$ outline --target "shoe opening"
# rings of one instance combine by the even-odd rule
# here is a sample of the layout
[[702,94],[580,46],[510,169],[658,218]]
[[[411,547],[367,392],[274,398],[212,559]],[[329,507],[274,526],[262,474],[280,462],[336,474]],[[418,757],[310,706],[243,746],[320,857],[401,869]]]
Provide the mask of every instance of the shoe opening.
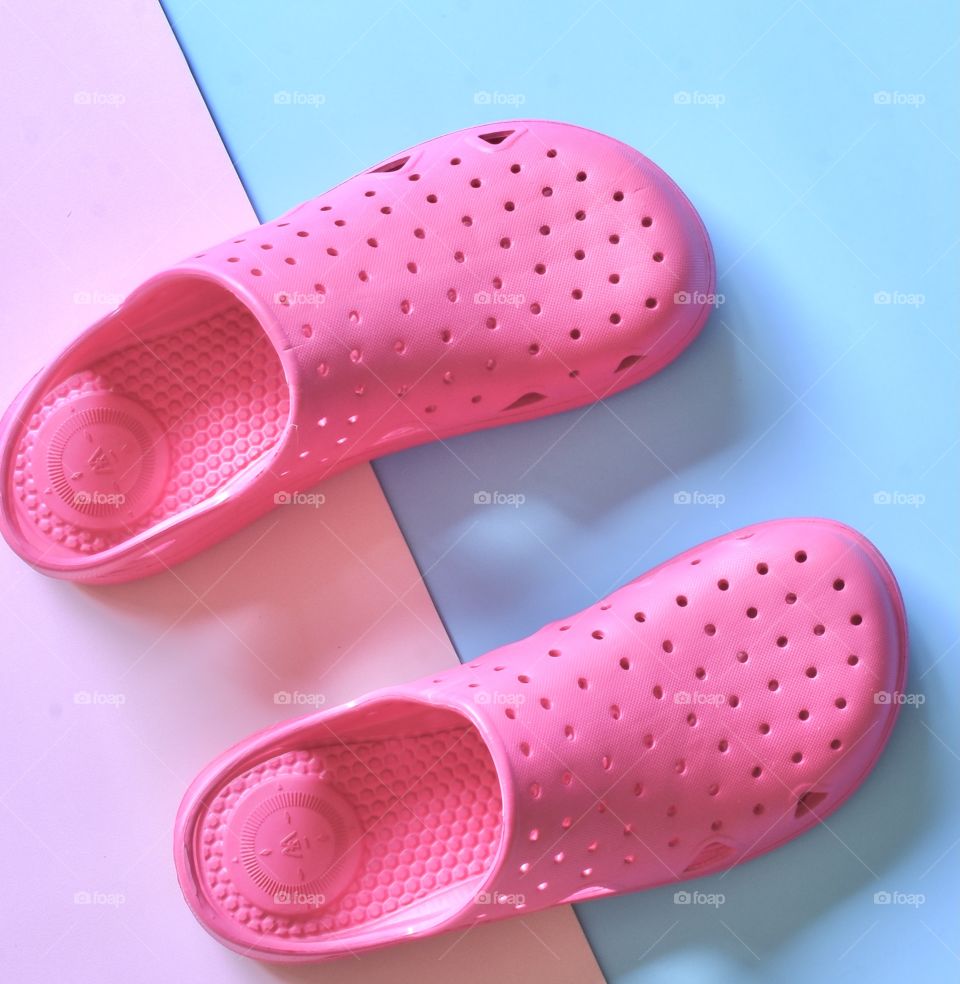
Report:
[[278,443],[290,414],[288,389],[279,354],[250,310],[230,291],[215,282],[185,275],[167,277],[138,291],[64,353],[46,377],[45,390],[19,412],[19,428],[8,430],[7,440],[15,442],[4,479],[8,518],[31,552],[51,563],[69,563],[121,544],[213,496]]
[[500,784],[490,752],[474,726],[460,713],[404,701],[389,701],[345,712],[330,723],[303,723],[291,742],[269,744],[239,766],[230,778],[202,795],[206,808],[196,818],[188,851],[192,852],[194,891],[205,900],[219,936],[280,953],[292,945],[299,951],[321,953],[362,947],[432,929],[474,902],[497,857],[503,832]]

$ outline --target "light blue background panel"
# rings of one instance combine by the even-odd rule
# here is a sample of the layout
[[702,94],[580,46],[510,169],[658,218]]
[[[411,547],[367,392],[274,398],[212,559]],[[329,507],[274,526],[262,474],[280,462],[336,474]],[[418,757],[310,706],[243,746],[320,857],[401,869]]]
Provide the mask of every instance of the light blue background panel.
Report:
[[[377,472],[461,657],[468,659],[582,607],[678,551],[744,524],[782,515],[827,515],[859,527],[885,552],[903,586],[913,639],[909,691],[926,702],[905,708],[886,755],[860,792],[820,828],[763,859],[685,887],[723,898],[722,904],[677,905],[672,887],[578,906],[578,913],[607,977],[617,983],[666,981],[956,980],[960,974],[956,885],[960,871],[960,729],[958,673],[958,316],[955,281],[958,233],[958,9],[947,1],[919,4],[554,2],[545,4],[455,2],[257,3],[165,0],[167,11],[243,181],[264,220],[410,144],[467,125],[515,116],[558,118],[610,133],[646,152],[674,177],[697,205],[714,239],[722,301],[702,337],[675,363],[651,381],[589,409],[414,449],[379,462]],[[524,497],[520,505],[475,505],[480,490]]]

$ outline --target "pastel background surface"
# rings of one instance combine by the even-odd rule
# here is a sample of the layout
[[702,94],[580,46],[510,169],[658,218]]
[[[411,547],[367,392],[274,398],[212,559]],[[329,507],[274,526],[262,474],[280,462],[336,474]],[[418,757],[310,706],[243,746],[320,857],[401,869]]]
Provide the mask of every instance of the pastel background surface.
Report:
[[[409,451],[376,465],[378,476],[462,658],[468,659],[579,607],[683,548],[748,522],[792,514],[824,514],[857,525],[883,549],[901,580],[913,630],[911,692],[926,698],[921,707],[907,706],[886,755],[859,795],[818,831],[750,865],[692,887],[726,897],[721,906],[675,906],[671,889],[580,905],[577,913],[611,982],[744,981],[955,979],[960,951],[956,906],[960,748],[957,659],[958,511],[956,272],[958,191],[957,8],[950,3],[843,5],[812,1],[653,4],[611,0],[541,4],[378,0],[357,4],[165,0],[168,13],[258,215],[264,220],[412,143],[466,125],[514,116],[555,117],[608,132],[644,150],[675,177],[699,207],[714,238],[723,302],[703,337],[663,375],[594,409]],[[473,505],[480,490],[525,495],[520,508]],[[874,903],[877,891],[925,897],[921,905]],[[681,491],[713,496],[715,505],[674,503]]]
[[[413,981],[599,982],[598,966],[569,907],[327,967],[271,968],[228,952],[199,929],[181,898],[172,863],[172,819],[189,782],[206,762],[252,731],[323,703],[337,704],[369,689],[450,666],[457,658],[372,471],[367,465],[326,484],[324,507],[283,509],[174,571],[124,586],[88,589],[38,576],[4,547],[0,552],[0,748],[0,838],[5,852],[0,906],[0,964],[4,980],[57,982],[317,980],[350,984]],[[0,59],[7,83],[0,101],[5,152],[0,156],[0,274],[2,278],[0,400],[4,408],[41,364],[151,272],[255,222],[251,207],[159,6],[152,0],[114,0],[81,6],[65,1],[15,10],[0,3]]]

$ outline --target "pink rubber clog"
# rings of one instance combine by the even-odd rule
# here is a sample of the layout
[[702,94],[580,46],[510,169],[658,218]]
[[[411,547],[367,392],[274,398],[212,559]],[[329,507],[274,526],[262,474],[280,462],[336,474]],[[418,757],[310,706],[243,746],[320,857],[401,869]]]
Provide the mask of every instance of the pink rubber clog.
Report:
[[515,120],[456,132],[410,149],[265,225],[155,275],[68,348],[23,390],[0,425],[0,531],[20,556],[47,574],[83,581],[122,581],[149,574],[193,555],[325,477],[358,462],[429,440],[543,415],[597,400],[651,376],[678,355],[703,326],[712,303],[714,268],[707,233],[690,203],[667,175],[637,151],[611,138],[567,124]]
[[815,825],[853,793],[875,763],[893,727],[906,670],[906,625],[899,589],[884,559],[864,537],[836,522],[802,518],[761,524],[714,540],[664,564],[579,614],[452,670],[265,730],[221,756],[198,777],[183,801],[176,825],[175,860],[185,898],[204,927],[232,949],[267,960],[320,960],[571,901],[642,889],[719,871],[775,848]]

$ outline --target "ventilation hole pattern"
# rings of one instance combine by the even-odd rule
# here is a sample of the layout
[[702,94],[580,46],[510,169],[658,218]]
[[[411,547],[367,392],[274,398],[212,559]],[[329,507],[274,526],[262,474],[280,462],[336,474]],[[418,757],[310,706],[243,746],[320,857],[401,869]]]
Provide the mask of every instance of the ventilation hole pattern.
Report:
[[[645,378],[676,354],[702,319],[702,306],[677,302],[678,292],[707,293],[712,272],[698,217],[655,165],[609,138],[549,123],[525,123],[522,128],[462,131],[430,142],[357,176],[296,210],[296,220],[268,224],[204,255],[205,264],[234,263],[242,270],[259,272],[258,290],[275,310],[310,386],[303,391],[310,420],[326,415],[330,425],[304,472],[315,476],[359,457],[388,451],[424,439],[585,403]],[[331,401],[363,379],[368,384],[364,401],[356,410],[365,445],[343,449],[343,419],[329,413]],[[317,308],[311,337],[302,335],[303,304]],[[456,381],[444,388],[443,373],[455,367]],[[363,350],[362,364],[350,363],[350,350]]]
[[[893,655],[889,590],[872,562],[861,558],[832,526],[789,521],[727,537],[678,558],[573,617],[466,665],[462,678],[501,695],[510,690],[498,676],[505,665],[523,677],[509,716],[491,702],[480,707],[502,739],[517,775],[517,835],[506,860],[503,891],[541,890],[550,901],[561,901],[583,889],[582,882],[626,890],[676,879],[677,871],[707,872],[787,840],[837,805],[860,779],[879,747],[892,711],[873,699],[877,689],[893,689],[900,667]],[[442,686],[459,687],[456,675]],[[521,832],[537,831],[533,842]]]

